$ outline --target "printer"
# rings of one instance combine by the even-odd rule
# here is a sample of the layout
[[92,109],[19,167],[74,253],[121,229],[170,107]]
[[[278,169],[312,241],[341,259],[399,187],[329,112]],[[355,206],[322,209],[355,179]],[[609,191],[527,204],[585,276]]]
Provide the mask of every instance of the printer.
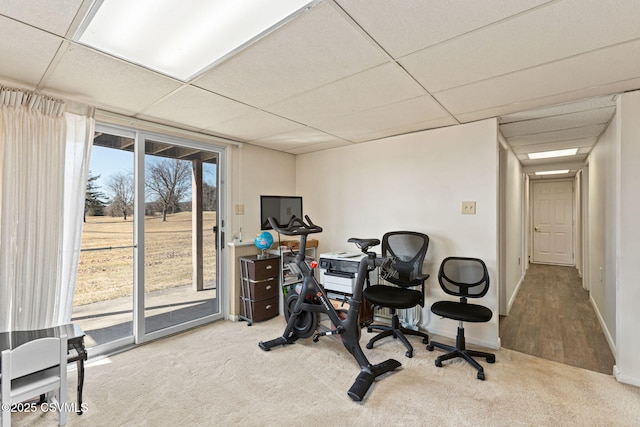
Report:
[[[360,260],[367,256],[360,252],[337,252],[331,253],[320,254],[319,259],[319,281],[324,287],[330,297],[334,294],[337,296],[351,295],[356,284]],[[372,279],[375,277],[370,273]]]

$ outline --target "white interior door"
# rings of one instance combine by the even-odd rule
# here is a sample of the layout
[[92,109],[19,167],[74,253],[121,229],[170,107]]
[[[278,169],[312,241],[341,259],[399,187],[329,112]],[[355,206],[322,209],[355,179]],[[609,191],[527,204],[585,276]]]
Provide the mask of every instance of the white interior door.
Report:
[[533,182],[533,262],[540,263],[574,265],[573,246],[573,181],[557,181],[555,182]]

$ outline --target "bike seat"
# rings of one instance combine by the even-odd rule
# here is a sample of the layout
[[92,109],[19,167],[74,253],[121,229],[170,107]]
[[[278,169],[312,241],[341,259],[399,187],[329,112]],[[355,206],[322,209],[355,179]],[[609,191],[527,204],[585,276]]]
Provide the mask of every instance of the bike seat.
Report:
[[349,238],[348,241],[350,243],[355,243],[357,247],[359,247],[364,252],[365,252],[371,247],[376,246],[380,244],[380,240],[378,239],[369,239],[353,238]]

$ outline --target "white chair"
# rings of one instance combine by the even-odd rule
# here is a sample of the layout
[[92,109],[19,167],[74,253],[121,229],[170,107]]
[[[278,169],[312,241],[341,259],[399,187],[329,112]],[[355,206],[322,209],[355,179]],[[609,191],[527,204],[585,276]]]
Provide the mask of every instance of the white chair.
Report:
[[25,343],[13,349],[2,351],[0,370],[2,417],[2,427],[9,427],[11,423],[11,413],[9,409],[12,404],[19,403],[46,394],[50,403],[56,401],[59,412],[59,426],[66,425],[67,375],[67,335],[59,337],[49,337],[36,339]]

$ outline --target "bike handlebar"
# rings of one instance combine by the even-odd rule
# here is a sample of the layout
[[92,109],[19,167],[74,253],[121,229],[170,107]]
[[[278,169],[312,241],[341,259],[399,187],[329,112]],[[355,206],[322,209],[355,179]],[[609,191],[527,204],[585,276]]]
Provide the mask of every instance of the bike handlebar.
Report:
[[311,220],[308,215],[305,215],[306,222],[298,217],[292,217],[286,226],[280,225],[275,217],[269,217],[268,220],[272,228],[279,233],[287,236],[306,235],[315,233],[319,233],[323,231],[322,227],[315,225]]

